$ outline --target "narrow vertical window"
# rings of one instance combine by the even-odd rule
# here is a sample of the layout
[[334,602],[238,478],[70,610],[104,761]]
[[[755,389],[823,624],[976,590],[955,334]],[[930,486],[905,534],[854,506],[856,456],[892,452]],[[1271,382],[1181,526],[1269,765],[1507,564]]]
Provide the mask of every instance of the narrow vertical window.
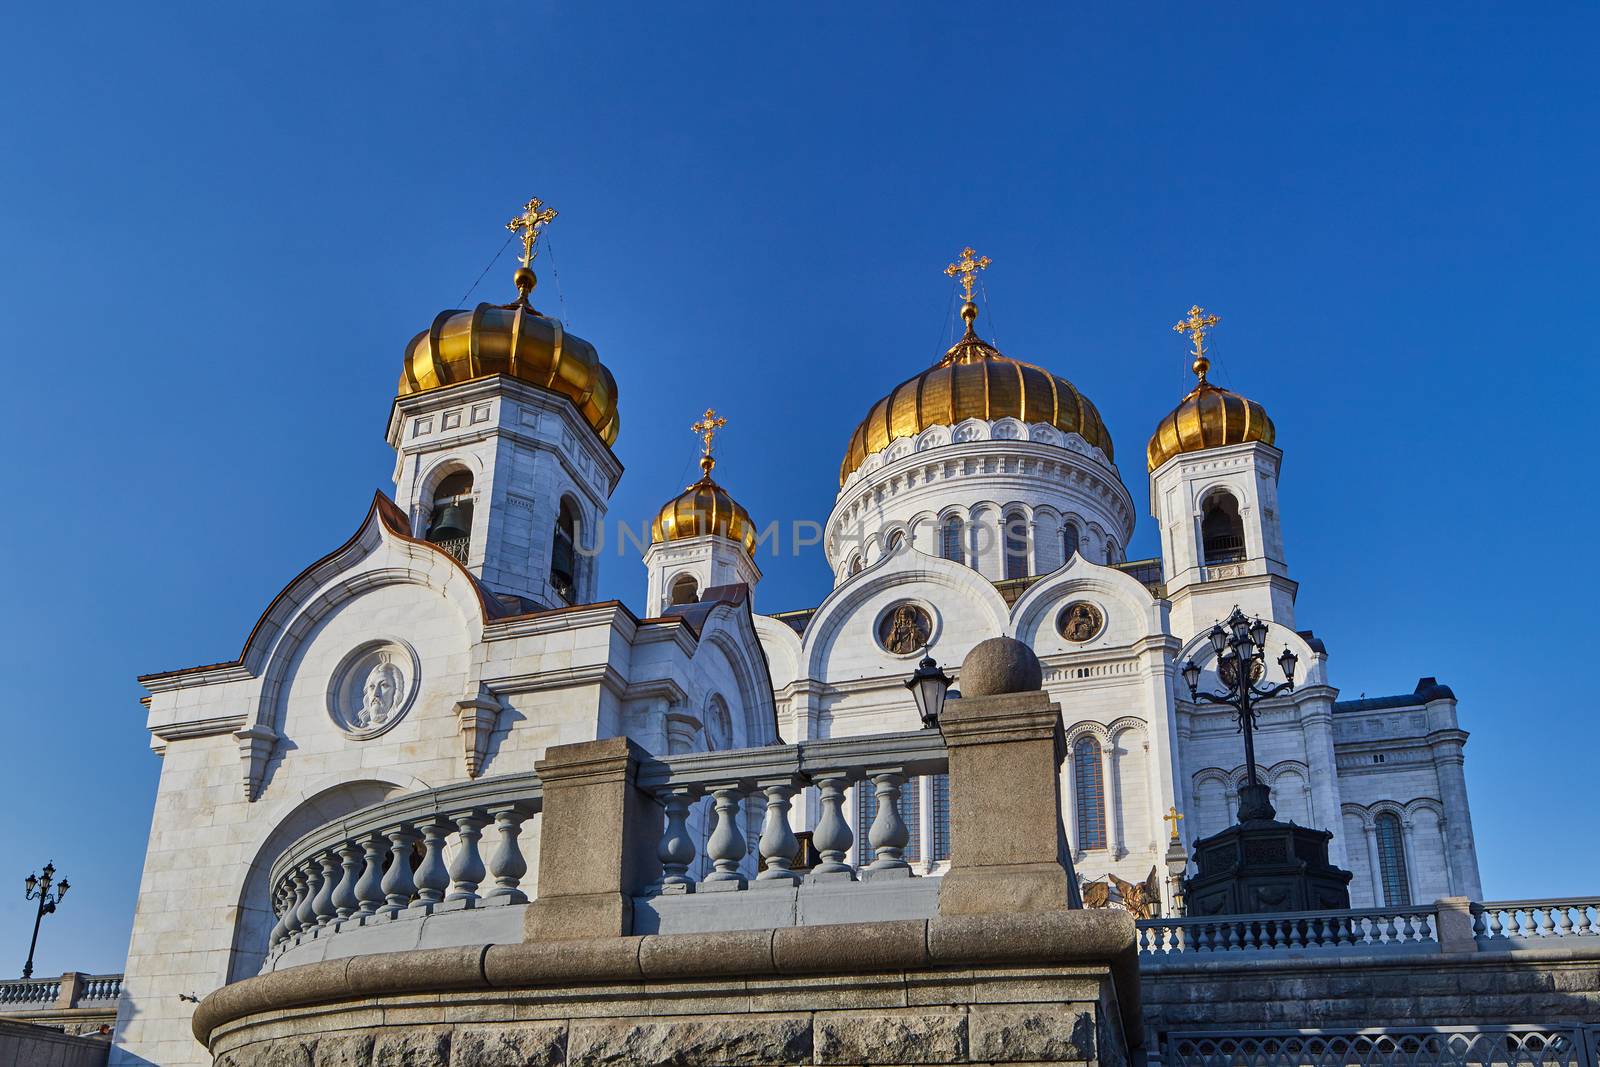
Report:
[[877,800],[874,785],[870,780],[863,780],[855,784],[856,817],[855,840],[858,866],[865,866],[871,863],[875,856],[875,851],[870,844],[869,835],[871,825],[877,814]]
[[1236,499],[1230,493],[1218,491],[1208,496],[1205,500],[1201,524],[1203,559],[1207,565],[1225,564],[1246,559],[1246,549],[1243,523]]
[[553,539],[549,581],[557,596],[566,604],[575,604],[577,595],[577,558],[578,518],[576,508],[569,499],[563,499],[558,514]]
[[1063,528],[1063,563],[1070,562],[1073,557],[1080,552],[1080,534],[1076,525],[1070,522]]
[[1106,848],[1105,799],[1101,760],[1100,745],[1091,738],[1081,738],[1073,749],[1077,835],[1077,847],[1083,850]]
[[473,510],[472,491],[472,475],[464,471],[459,471],[444,478],[435,489],[428,526],[425,532],[425,539],[439,546],[464,564],[468,563]]
[[933,862],[945,861],[950,858],[949,778],[947,773],[933,776],[931,829],[932,837],[932,852],[930,858]]
[[1021,512],[1013,512],[1005,519],[1004,540],[1005,557],[1004,564],[1005,579],[1015,579],[1025,577],[1029,574],[1028,557],[1028,533],[1026,516]]
[[1381,881],[1387,907],[1408,906],[1411,902],[1402,828],[1400,819],[1390,811],[1376,816],[1375,827],[1380,867]]
[[962,543],[963,522],[958,516],[951,515],[945,519],[941,528],[941,556],[946,559],[958,562],[964,562],[964,555]]
[[909,832],[909,838],[903,857],[909,862],[919,862],[922,858],[922,837],[920,823],[920,795],[922,780],[919,776],[907,780],[901,788],[899,810]]

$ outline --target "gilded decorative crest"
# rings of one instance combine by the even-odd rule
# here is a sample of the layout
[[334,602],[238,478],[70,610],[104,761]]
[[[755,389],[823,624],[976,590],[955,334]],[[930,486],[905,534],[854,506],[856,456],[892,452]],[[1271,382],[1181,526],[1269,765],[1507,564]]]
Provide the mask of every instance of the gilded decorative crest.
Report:
[[932,630],[932,619],[924,608],[908,602],[902,602],[884,613],[878,624],[878,641],[884,649],[894,655],[910,655],[921,651],[928,645]]
[[1063,638],[1074,643],[1083,643],[1091,640],[1102,631],[1105,621],[1103,613],[1097,606],[1087,601],[1075,601],[1067,605],[1063,610],[1058,620],[1058,629]]

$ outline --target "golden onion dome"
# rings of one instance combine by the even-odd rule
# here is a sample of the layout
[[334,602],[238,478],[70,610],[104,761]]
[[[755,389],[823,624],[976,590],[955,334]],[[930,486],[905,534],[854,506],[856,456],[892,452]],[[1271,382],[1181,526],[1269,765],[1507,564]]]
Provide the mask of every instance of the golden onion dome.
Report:
[[840,485],[870,457],[898,438],[913,436],[932,426],[951,426],[970,418],[990,420],[1013,418],[1026,423],[1047,423],[1063,431],[1075,433],[1114,460],[1112,439],[1095,406],[1068,381],[1036,365],[1009,358],[976,336],[973,325],[979,311],[970,300],[962,305],[961,314],[967,325],[964,335],[934,366],[905,381],[872,406],[854,432],[840,469]]
[[414,337],[407,347],[398,393],[404,396],[502,373],[567,397],[605,444],[611,446],[618,436],[618,388],[612,373],[600,362],[596,349],[587,341],[566,331],[559,320],[539,314],[527,300],[537,280],[532,270],[525,266],[516,272],[519,300],[509,305],[480,304],[472,310],[448,310],[438,314],[430,328]]
[[715,461],[709,454],[701,458],[702,477],[661,507],[652,525],[652,543],[657,544],[688,539],[708,535],[717,535],[740,543],[746,554],[753,558],[756,546],[756,534],[753,521],[745,508],[736,502],[722,486],[712,479],[711,474]]
[[1194,345],[1192,369],[1198,379],[1196,387],[1182,399],[1174,410],[1161,420],[1147,447],[1147,467],[1152,472],[1176,455],[1255,441],[1270,445],[1275,442],[1275,427],[1261,404],[1207,382],[1210,361],[1205,351],[1205,334],[1221,320],[1197,305],[1190,309],[1188,317],[1173,327],[1175,331],[1190,335]]

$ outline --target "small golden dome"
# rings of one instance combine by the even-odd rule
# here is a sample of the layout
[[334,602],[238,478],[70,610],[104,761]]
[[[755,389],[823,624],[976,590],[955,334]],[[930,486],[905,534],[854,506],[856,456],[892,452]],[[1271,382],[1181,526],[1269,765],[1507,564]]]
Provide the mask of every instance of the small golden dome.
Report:
[[1205,337],[1221,320],[1195,304],[1173,330],[1190,336],[1193,344],[1193,371],[1198,379],[1196,387],[1161,421],[1147,446],[1147,467],[1152,472],[1176,455],[1253,441],[1271,445],[1275,442],[1275,427],[1261,404],[1207,382],[1210,361],[1205,349]]
[[533,285],[533,272],[525,267],[518,272],[519,301],[508,305],[481,304],[471,310],[447,310],[437,316],[430,329],[418,334],[407,347],[398,393],[403,396],[502,373],[569,398],[580,414],[608,447],[616,441],[619,427],[617,383],[609,370],[602,364],[592,344],[565,330],[559,320],[541,315],[526,302]]
[[1230,391],[1222,389],[1203,380],[1159,424],[1147,447],[1148,470],[1153,471],[1177,454],[1254,441],[1270,445],[1275,441],[1275,427],[1262,405]]
[[652,542],[656,544],[714,534],[740,543],[746,554],[753,557],[756,546],[756,533],[749,512],[710,476],[715,460],[708,455],[701,458],[702,477],[660,508],[652,526]]
[[1100,448],[1108,459],[1114,459],[1112,440],[1095,406],[1065,379],[1035,365],[1008,358],[974,334],[977,307],[969,300],[960,309],[967,328],[962,338],[934,366],[900,384],[875,404],[854,432],[840,469],[840,485],[870,456],[887,447],[894,439],[913,436],[932,426],[954,425],[969,418],[995,420],[1011,417],[1026,423],[1048,423],[1063,431],[1078,433],[1092,446]]

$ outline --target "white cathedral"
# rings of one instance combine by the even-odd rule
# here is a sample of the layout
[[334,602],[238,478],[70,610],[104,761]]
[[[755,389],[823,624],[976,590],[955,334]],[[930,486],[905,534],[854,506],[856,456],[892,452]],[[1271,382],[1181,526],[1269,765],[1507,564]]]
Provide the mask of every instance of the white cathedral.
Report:
[[[129,952],[112,1064],[203,1062],[185,999],[259,972],[275,920],[267,868],[300,834],[378,800],[470,779],[530,771],[549,745],[623,735],[658,754],[740,748],[919,727],[904,681],[925,654],[954,671],[978,641],[1005,634],[1033,647],[1066,720],[1067,753],[1059,786],[1079,877],[1139,881],[1164,863],[1175,826],[1188,843],[1229,826],[1245,766],[1233,713],[1191,701],[1181,666],[1210,659],[1208,631],[1237,606],[1270,626],[1269,647],[1299,656],[1298,686],[1262,707],[1256,734],[1257,767],[1281,819],[1332,831],[1331,861],[1350,871],[1353,906],[1387,906],[1481,893],[1454,693],[1427,677],[1409,694],[1340,701],[1325,646],[1297,617],[1276,492],[1283,456],[1262,406],[1206,381],[1205,331],[1217,321],[1195,308],[1181,325],[1193,344],[1197,386],[1158,422],[1145,451],[1161,557],[1126,561],[1137,509],[1116,465],[1111,435],[1091,401],[1050,369],[1004,355],[979,337],[971,249],[949,271],[966,283],[965,335],[932,363],[872,403],[845,448],[838,493],[823,532],[834,588],[815,609],[771,615],[759,613],[761,526],[714,480],[708,416],[702,478],[662,507],[653,525],[643,612],[596,597],[599,555],[589,551],[618,482],[619,384],[591,344],[532,307],[534,240],[550,216],[535,202],[521,219],[524,256],[515,302],[442,312],[407,345],[386,434],[396,454],[394,500],[379,494],[352,533],[270,599],[235,661],[144,676],[149,732],[163,763]],[[939,872],[949,849],[945,780],[914,780],[901,801],[913,837],[905,855],[921,873]],[[791,813],[797,832],[816,825],[817,798],[801,793]],[[537,856],[538,821],[523,831],[527,854]],[[865,794],[848,811],[870,821]]]

